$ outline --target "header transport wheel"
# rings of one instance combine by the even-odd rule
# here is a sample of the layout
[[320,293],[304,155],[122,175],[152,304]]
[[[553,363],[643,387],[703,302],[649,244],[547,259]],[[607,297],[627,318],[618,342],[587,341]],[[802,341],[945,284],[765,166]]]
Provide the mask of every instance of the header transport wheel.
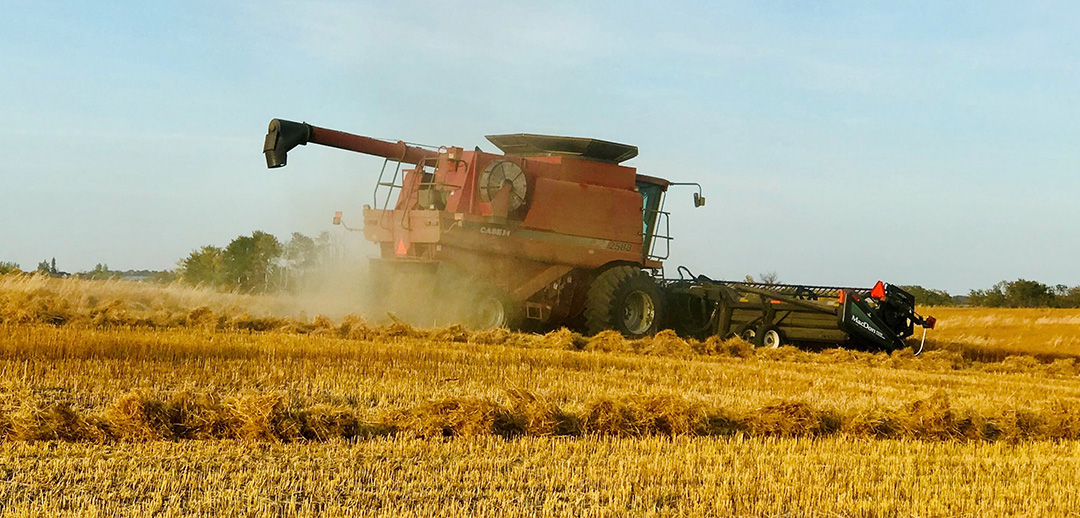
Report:
[[782,342],[782,337],[778,330],[772,328],[763,330],[756,335],[754,342],[755,346],[757,347],[773,349],[778,348]]
[[663,307],[659,289],[651,276],[637,267],[624,265],[611,268],[600,274],[590,286],[587,295],[585,314],[588,331],[593,334],[609,329],[617,330],[628,338],[639,338],[653,334],[658,330],[662,317]]
[[665,313],[679,336],[688,337],[704,340],[710,335],[716,303],[699,296],[668,294],[665,303]]

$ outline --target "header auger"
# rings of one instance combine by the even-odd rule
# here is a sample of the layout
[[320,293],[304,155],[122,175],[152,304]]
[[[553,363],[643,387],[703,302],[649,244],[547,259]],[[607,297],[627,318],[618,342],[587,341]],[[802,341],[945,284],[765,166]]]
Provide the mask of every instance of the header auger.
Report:
[[[883,286],[881,298],[875,290],[786,285],[754,285],[690,276],[680,267],[680,279],[663,279],[663,265],[671,242],[663,200],[670,185],[690,185],[641,174],[621,163],[637,155],[637,147],[596,139],[526,134],[492,135],[487,137],[503,154],[451,146],[434,149],[376,139],[274,118],[263,145],[268,168],[285,166],[287,153],[296,146],[314,143],[385,158],[372,204],[363,207],[364,237],[380,246],[380,257],[372,260],[373,291],[391,304],[395,294],[416,295],[394,311],[426,321],[451,319],[479,326],[541,327],[565,325],[593,333],[610,328],[636,339],[670,326],[685,335],[740,335],[761,346],[774,347],[785,341],[849,342],[889,350],[901,347],[915,325],[933,326],[932,320],[915,315],[913,298],[897,286]],[[693,205],[705,205],[699,187]]]

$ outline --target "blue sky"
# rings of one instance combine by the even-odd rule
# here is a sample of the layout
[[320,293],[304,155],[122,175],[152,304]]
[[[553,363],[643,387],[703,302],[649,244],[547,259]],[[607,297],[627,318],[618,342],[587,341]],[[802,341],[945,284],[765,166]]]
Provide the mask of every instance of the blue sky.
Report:
[[294,152],[286,169],[267,171],[260,149],[268,120],[280,117],[377,137],[493,150],[483,134],[524,132],[589,136],[638,145],[641,155],[629,163],[645,174],[704,184],[709,205],[692,210],[689,191],[673,193],[668,202],[675,238],[670,261],[722,279],[774,271],[787,282],[866,285],[878,280],[948,289],[955,294],[1020,277],[1055,284],[1080,285],[1080,216],[1078,71],[1080,7],[1068,2],[707,2],[235,2],[1,2],[0,35],[0,259],[30,267],[55,255],[59,268],[76,272],[104,262],[114,269],[169,268],[192,249],[260,229],[279,235],[341,230],[328,224],[334,210],[356,215],[369,198],[381,160],[312,146]]

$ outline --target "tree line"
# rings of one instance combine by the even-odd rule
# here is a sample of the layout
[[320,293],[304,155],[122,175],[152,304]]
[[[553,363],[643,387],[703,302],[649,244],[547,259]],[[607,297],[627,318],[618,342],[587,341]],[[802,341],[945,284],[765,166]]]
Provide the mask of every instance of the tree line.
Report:
[[260,293],[296,291],[315,279],[319,269],[326,265],[331,255],[331,236],[326,231],[313,238],[298,232],[293,233],[285,243],[273,235],[262,231],[256,231],[249,235],[238,236],[225,247],[210,245],[199,247],[177,262],[177,269],[164,271],[136,270],[119,271],[110,269],[107,264],[99,263],[92,270],[70,274],[58,269],[55,258],[41,261],[35,270],[27,272],[21,269],[18,263],[0,260],[0,274],[39,275],[63,278],[69,277],[93,280],[120,279],[164,283],[179,281],[186,284],[247,293]]
[[57,266],[56,259],[40,261],[34,271],[23,271],[19,263],[7,261],[0,261],[0,275],[8,274],[25,275],[37,275],[61,278],[73,278],[93,280],[106,280],[115,279],[145,281],[167,284],[176,280],[176,273],[171,270],[111,270],[107,264],[99,263],[91,270],[73,273],[60,270]]
[[965,305],[985,307],[1028,308],[1050,307],[1055,308],[1080,308],[1080,286],[1071,287],[1063,284],[1049,285],[1032,280],[1018,279],[1014,281],[1001,281],[989,288],[972,290],[965,296],[953,296],[945,291],[924,288],[920,286],[903,286],[903,288],[913,294],[919,304],[939,306],[950,306]]
[[238,236],[223,248],[211,245],[204,246],[191,252],[187,257],[179,261],[176,273],[179,279],[188,284],[249,293],[261,293],[297,290],[305,284],[330,255],[331,250],[330,235],[324,232],[313,238],[297,232],[293,232],[288,242],[283,243],[273,235],[262,231],[255,231],[249,236]]

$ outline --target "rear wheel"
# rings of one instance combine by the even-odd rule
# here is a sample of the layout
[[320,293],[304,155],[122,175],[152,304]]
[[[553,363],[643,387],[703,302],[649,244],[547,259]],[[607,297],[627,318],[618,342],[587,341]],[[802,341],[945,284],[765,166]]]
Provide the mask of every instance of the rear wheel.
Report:
[[480,329],[487,329],[501,327],[515,328],[518,324],[517,313],[517,306],[496,290],[486,290],[474,298],[467,319],[468,326]]
[[601,273],[590,285],[587,295],[585,314],[588,331],[593,334],[609,329],[616,330],[630,338],[638,338],[653,334],[658,330],[662,315],[663,307],[659,289],[651,276],[634,266],[616,266]]

